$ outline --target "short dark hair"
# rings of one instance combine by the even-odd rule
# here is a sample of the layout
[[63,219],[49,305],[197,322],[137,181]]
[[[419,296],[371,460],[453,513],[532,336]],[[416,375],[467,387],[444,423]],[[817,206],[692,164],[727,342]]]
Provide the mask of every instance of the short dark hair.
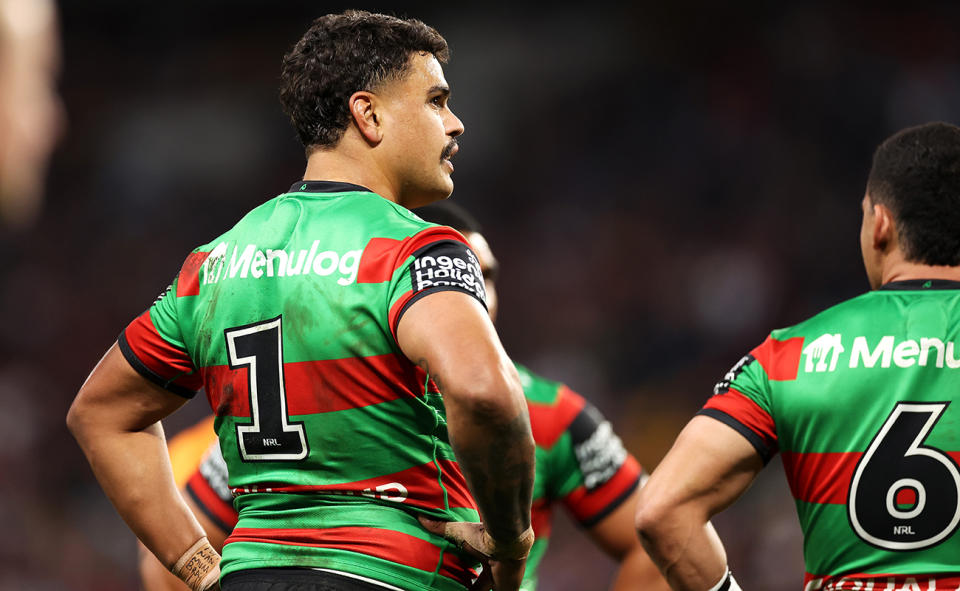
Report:
[[429,52],[443,64],[449,59],[449,51],[445,39],[433,28],[416,19],[405,19],[362,11],[351,10],[338,14],[329,14],[316,19],[306,33],[284,57],[281,71],[280,100],[308,154],[313,149],[336,146],[349,124],[350,118],[348,99],[354,93],[363,90],[374,91],[379,84],[388,79],[400,79],[407,72],[411,55],[415,52]]
[[412,210],[416,215],[426,221],[450,227],[462,233],[478,233],[482,232],[479,222],[467,211],[456,203],[448,200],[443,200]]
[[873,201],[889,207],[896,221],[901,247],[907,260],[928,265],[960,266],[960,128],[947,123],[934,122],[902,130],[885,140],[875,151],[866,189]]

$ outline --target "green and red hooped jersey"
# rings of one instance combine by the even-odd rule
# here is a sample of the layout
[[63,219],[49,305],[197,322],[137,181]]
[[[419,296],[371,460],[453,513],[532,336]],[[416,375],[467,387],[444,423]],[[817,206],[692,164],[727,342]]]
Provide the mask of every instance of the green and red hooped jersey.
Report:
[[538,569],[549,542],[552,513],[557,504],[562,504],[576,522],[586,529],[596,525],[627,500],[640,484],[641,468],[635,458],[626,451],[611,425],[592,404],[563,384],[540,377],[516,363],[529,410],[531,428],[535,443],[536,465],[531,516],[535,542],[528,559],[521,591],[534,591],[538,581]]
[[[610,425],[597,410],[579,395],[560,383],[546,380],[517,365],[530,411],[531,426],[536,444],[536,468],[532,522],[536,539],[528,561],[521,589],[527,591],[535,590],[538,580],[538,568],[549,541],[552,510],[560,502],[583,527],[591,527],[601,521],[629,498],[638,485],[641,472],[639,464],[625,449]],[[233,503],[233,494],[226,482],[228,469],[220,454],[219,443],[211,431],[208,451],[199,462],[193,456],[194,469],[186,484],[186,490],[196,504],[211,520],[225,531],[232,531],[237,518]],[[172,461],[176,466],[180,460],[172,451]]]
[[891,283],[831,308],[794,327],[777,330],[728,372],[700,412],[728,424],[751,442],[765,462],[779,450],[803,530],[807,590],[858,589],[920,590],[960,588],[960,468],[960,325],[960,283],[940,280],[911,280]]
[[188,397],[203,388],[216,417],[214,424],[228,468],[239,518],[224,548],[222,572],[264,567],[312,565],[384,581],[403,589],[461,590],[475,575],[475,562],[438,536],[425,532],[415,517],[421,513],[440,519],[478,521],[477,510],[449,443],[442,397],[428,376],[404,357],[394,340],[397,323],[406,309],[425,294],[454,289],[486,301],[479,263],[460,233],[423,221],[409,211],[357,185],[305,181],[251,211],[229,231],[190,254],[170,288],[120,335],[119,346],[129,362],[144,376],[174,392]]

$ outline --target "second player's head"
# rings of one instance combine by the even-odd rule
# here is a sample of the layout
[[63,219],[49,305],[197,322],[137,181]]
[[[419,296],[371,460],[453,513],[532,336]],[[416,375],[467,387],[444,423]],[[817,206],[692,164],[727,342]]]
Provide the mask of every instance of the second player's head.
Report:
[[451,156],[456,150],[456,138],[464,128],[448,106],[449,89],[440,64],[446,63],[449,53],[446,41],[436,30],[415,19],[404,19],[361,11],[349,11],[318,18],[291,51],[284,57],[281,77],[280,100],[309,156],[317,151],[350,150],[352,154],[361,154],[371,174],[379,175],[396,200],[407,207],[416,207],[448,196],[453,190]]
[[495,321],[498,309],[498,301],[496,289],[496,280],[499,270],[499,264],[481,231],[481,227],[478,221],[468,212],[456,203],[449,201],[443,201],[417,209],[414,213],[426,221],[451,227],[464,235],[477,256],[484,277],[487,300],[487,308],[491,319]]
[[893,252],[910,263],[931,266],[960,267],[960,128],[950,124],[937,122],[904,129],[885,140],[875,152],[863,204],[864,215],[861,233],[861,247],[871,285],[875,288],[881,284],[883,260]]

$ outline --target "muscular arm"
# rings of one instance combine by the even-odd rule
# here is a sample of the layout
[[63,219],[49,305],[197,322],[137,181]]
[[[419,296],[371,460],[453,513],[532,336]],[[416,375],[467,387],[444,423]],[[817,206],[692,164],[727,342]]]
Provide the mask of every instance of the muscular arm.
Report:
[[444,291],[421,298],[402,316],[397,329],[397,340],[406,357],[426,370],[443,392],[451,444],[477,503],[486,530],[495,541],[506,543],[515,539],[529,527],[534,463],[534,448],[525,401],[515,369],[505,353],[484,307],[471,296],[457,291]]
[[139,375],[124,358],[115,343],[106,354],[81,388],[68,413],[67,424],[83,450],[101,486],[122,517],[138,537],[166,567],[171,566],[205,533],[178,492],[171,471],[163,430],[158,421],[181,406],[186,400],[157,386]]
[[653,473],[647,484],[641,489],[636,524],[642,543],[673,589],[687,591],[705,591],[718,583],[725,575],[726,557],[721,541],[708,523],[711,517],[728,506],[746,490],[763,467],[761,459],[753,446],[741,435],[723,423],[705,416],[697,416],[692,419],[680,434],[671,450]]
[[620,564],[615,581],[611,588],[612,591],[669,591],[669,586],[641,545],[633,526],[633,518],[636,511],[639,488],[614,511],[588,530],[590,536],[601,549]]

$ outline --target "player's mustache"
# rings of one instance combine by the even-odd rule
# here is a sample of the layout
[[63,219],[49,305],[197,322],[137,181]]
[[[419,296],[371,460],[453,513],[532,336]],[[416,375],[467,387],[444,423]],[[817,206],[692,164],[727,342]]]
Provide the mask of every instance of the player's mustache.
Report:
[[446,146],[441,155],[441,159],[447,159],[451,157],[452,151],[458,147],[458,143],[456,139],[454,139]]

